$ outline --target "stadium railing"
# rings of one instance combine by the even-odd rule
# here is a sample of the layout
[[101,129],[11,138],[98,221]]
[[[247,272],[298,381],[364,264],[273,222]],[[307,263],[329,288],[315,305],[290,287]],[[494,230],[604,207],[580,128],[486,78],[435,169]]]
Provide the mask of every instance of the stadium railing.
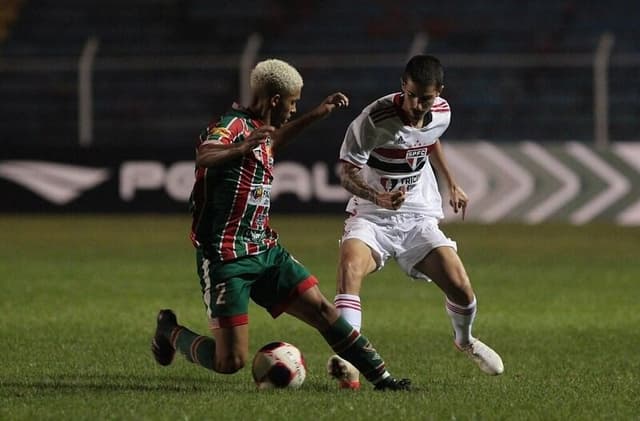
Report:
[[[135,138],[137,142],[161,145],[176,141],[186,132],[191,133],[209,119],[212,113],[223,111],[232,100],[246,98],[246,82],[251,65],[268,54],[262,50],[260,36],[249,37],[244,51],[234,55],[137,57],[106,57],[100,55],[99,40],[91,37],[79,57],[25,58],[5,58],[0,61],[0,116],[0,128],[4,144],[36,142],[46,133],[48,143],[87,146],[95,144],[114,145]],[[449,129],[450,136],[457,139],[484,138],[499,141],[526,139],[541,140],[575,140],[592,142],[600,148],[606,147],[610,140],[637,140],[640,127],[637,96],[626,81],[634,81],[633,75],[640,66],[640,53],[613,54],[614,37],[605,32],[592,53],[480,54],[439,54],[447,70],[446,97],[453,105],[459,119]],[[398,72],[409,55],[428,50],[428,41],[423,34],[416,34],[413,43],[403,53],[329,54],[289,54],[281,56],[301,69],[305,77],[305,96],[312,98],[340,89],[347,89],[356,110],[382,94],[397,90]]]

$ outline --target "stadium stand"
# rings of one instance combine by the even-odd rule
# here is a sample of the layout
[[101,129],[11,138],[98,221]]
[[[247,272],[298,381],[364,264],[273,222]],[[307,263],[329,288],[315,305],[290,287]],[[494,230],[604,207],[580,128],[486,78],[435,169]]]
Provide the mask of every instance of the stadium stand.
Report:
[[[259,56],[283,56],[299,54],[406,54],[416,31],[428,34],[427,52],[439,55],[456,54],[593,53],[601,34],[608,31],[615,35],[614,54],[637,53],[639,3],[615,0],[605,3],[545,0],[529,3],[477,0],[443,2],[363,0],[339,1],[250,0],[242,2],[226,0],[102,0],[91,2],[79,0],[3,0],[0,20],[0,48],[0,132],[3,145],[42,144],[65,146],[77,144],[77,59],[88,37],[95,36],[100,44],[94,76],[95,144],[121,146],[131,144],[172,146],[192,139],[211,116],[225,109],[238,95],[237,68],[198,66],[197,58],[239,57],[249,35],[257,31],[264,37]],[[445,96],[452,105],[455,117],[447,136],[453,139],[483,138],[498,141],[527,139],[548,140],[591,140],[593,134],[592,71],[590,67],[547,68],[447,66]],[[397,89],[402,63],[376,68],[301,68],[307,82],[302,107],[337,89],[344,90],[352,97],[352,112],[341,115],[330,127],[320,126],[317,135],[341,138],[346,124],[362,106],[379,96]],[[640,110],[640,90],[636,82],[638,66],[611,68],[611,138],[636,141],[640,127],[637,117]],[[173,56],[196,58],[192,66],[171,66]],[[115,62],[128,63],[145,57],[147,65],[120,70]],[[24,66],[31,59],[44,59],[54,67]]]

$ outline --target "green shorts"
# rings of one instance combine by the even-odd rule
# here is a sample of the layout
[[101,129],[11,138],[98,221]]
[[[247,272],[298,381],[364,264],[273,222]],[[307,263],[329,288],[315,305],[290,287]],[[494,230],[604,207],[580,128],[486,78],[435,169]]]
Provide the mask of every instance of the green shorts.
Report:
[[211,261],[202,249],[198,248],[196,254],[197,268],[205,306],[212,329],[248,324],[248,307],[250,298],[257,304],[267,309],[274,318],[280,315],[295,298],[318,283],[317,279],[282,247],[279,245],[257,255],[247,256],[228,262]]

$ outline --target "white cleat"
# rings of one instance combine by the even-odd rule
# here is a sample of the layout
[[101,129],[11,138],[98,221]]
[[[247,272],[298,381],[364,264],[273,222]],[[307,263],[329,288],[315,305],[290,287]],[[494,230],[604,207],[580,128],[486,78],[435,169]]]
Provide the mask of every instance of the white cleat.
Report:
[[501,357],[491,348],[476,338],[473,338],[469,344],[462,346],[454,343],[459,350],[463,352],[473,361],[477,364],[482,371],[490,375],[498,375],[503,373],[504,367]]
[[351,389],[356,390],[360,388],[359,371],[348,361],[336,355],[332,355],[327,362],[327,371],[330,376],[338,381],[340,389]]

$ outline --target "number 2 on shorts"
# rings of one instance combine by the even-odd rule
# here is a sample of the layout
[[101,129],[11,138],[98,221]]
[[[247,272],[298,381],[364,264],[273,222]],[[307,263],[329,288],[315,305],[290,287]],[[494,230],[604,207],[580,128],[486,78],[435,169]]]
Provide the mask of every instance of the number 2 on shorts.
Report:
[[227,283],[224,282],[216,284],[215,288],[217,292],[216,306],[217,305],[221,305],[226,303],[225,299],[226,285],[226,284]]

